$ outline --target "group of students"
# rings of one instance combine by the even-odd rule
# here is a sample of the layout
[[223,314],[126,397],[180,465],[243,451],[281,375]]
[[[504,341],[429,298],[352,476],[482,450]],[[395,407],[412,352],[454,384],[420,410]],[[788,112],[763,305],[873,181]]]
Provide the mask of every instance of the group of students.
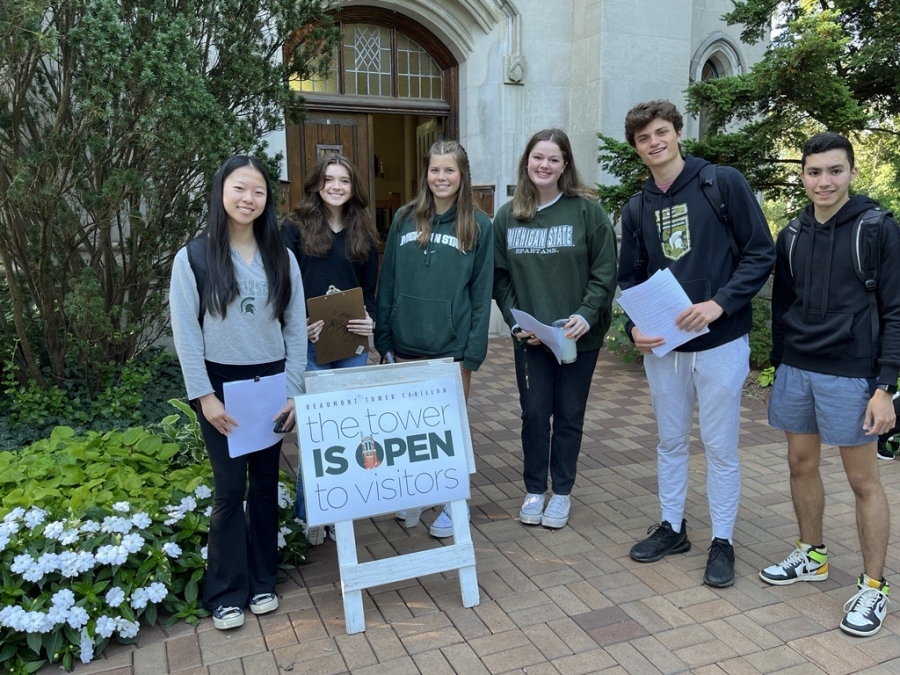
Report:
[[[365,366],[366,353],[324,365],[316,364],[316,347],[324,322],[307,322],[304,300],[336,290],[362,289],[366,318],[348,321],[346,331],[372,339],[384,362],[450,357],[460,363],[463,392],[468,399],[472,374],[486,358],[492,295],[508,318],[515,306],[545,323],[564,318],[566,335],[579,342],[576,362],[560,365],[538,338],[511,323],[516,341],[516,367],[523,409],[526,497],[521,513],[523,522],[559,528],[567,523],[590,381],[609,320],[615,282],[616,238],[594,192],[579,179],[566,133],[553,129],[534,134],[521,158],[514,200],[500,209],[494,223],[474,206],[468,157],[459,142],[439,140],[425,154],[417,196],[396,213],[388,234],[379,276],[377,233],[368,210],[369,199],[356,168],[346,157],[333,153],[320,158],[304,182],[304,198],[279,228],[267,171],[253,156],[234,156],[223,164],[214,180],[207,226],[199,238],[177,253],[173,266],[170,299],[173,333],[190,400],[197,402],[200,422],[214,472],[215,494],[211,516],[204,606],[212,611],[216,628],[240,627],[246,606],[256,615],[276,610],[277,479],[280,442],[264,450],[232,458],[228,455],[227,437],[236,423],[223,406],[225,382],[287,372],[287,400],[272,421],[284,414],[284,429],[294,426],[294,396],[304,391],[304,370]],[[452,536],[451,514],[446,507],[429,529],[437,537]],[[298,481],[296,516],[305,518],[302,483]],[[201,284],[190,250],[199,251],[204,263]],[[548,465],[554,491],[545,509]],[[527,236],[550,229],[552,238]]]
[[[453,140],[435,143],[424,158],[417,197],[398,211],[389,231],[378,279],[378,237],[368,211],[368,198],[354,164],[336,153],[320,159],[305,181],[303,199],[279,230],[268,177],[257,159],[241,155],[227,160],[214,181],[207,227],[201,237],[206,250],[206,283],[200,288],[186,247],[175,258],[170,299],[173,331],[190,399],[198,401],[201,426],[213,466],[215,486],[204,601],[219,629],[242,625],[245,606],[258,615],[275,609],[278,443],[265,450],[231,459],[226,438],[235,422],[222,405],[223,382],[287,372],[286,425],[293,424],[293,396],[303,392],[303,371],[313,368],[322,322],[307,325],[304,298],[324,294],[328,288],[362,288],[367,316],[348,323],[347,331],[372,338],[384,362],[451,356],[459,362],[465,396],[485,355],[492,297],[511,329],[522,420],[524,499],[518,515],[522,523],[560,529],[568,522],[588,396],[617,283],[623,290],[643,282],[658,270],[670,269],[693,303],[675,318],[676,327],[699,335],[661,358],[651,354],[664,340],[628,325],[629,335],[642,353],[659,430],[658,472],[661,519],[630,551],[634,561],[650,562],[691,549],[684,514],[693,408],[699,401],[701,437],[706,451],[712,533],[704,583],[722,588],[734,583],[733,533],[741,494],[738,449],[741,390],[748,372],[750,303],[776,264],[776,249],[755,195],[739,171],[680,154],[682,116],[668,100],[635,105],[626,118],[626,136],[652,175],[623,213],[620,266],[614,231],[593,190],[580,180],[566,133],[546,129],[531,137],[519,161],[514,198],[499,208],[493,223],[474,206],[466,151]],[[773,318],[777,374],[769,421],[787,432],[792,490],[802,537],[789,559],[760,573],[772,585],[828,578],[821,528],[824,499],[818,469],[820,442],[838,443],[857,501],[865,571],[840,627],[859,636],[880,629],[888,588],[881,575],[887,539],[887,506],[878,480],[874,436],[886,432],[895,421],[889,410],[900,366],[900,300],[878,291],[882,340],[861,347],[855,337],[869,305],[843,289],[848,263],[841,247],[862,203],[846,194],[854,173],[852,150],[826,135],[804,150],[802,179],[811,200],[789,261],[779,240]],[[511,310],[523,310],[545,325],[563,319],[565,336],[577,341],[576,361],[562,364],[534,333],[519,328]],[[881,287],[900,287],[897,224],[887,219],[879,254],[894,262]],[[452,519],[446,507],[430,527],[435,537],[452,535]],[[862,408],[851,411],[845,380],[851,379]],[[365,353],[328,367],[364,366]],[[839,398],[839,416],[821,391]]]

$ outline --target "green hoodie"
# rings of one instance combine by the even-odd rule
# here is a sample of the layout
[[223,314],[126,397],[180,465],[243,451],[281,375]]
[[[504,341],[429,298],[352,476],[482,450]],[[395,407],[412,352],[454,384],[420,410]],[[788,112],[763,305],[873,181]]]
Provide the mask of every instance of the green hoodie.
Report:
[[574,315],[582,316],[592,328],[577,341],[578,352],[600,348],[611,320],[611,306],[616,284],[616,240],[610,221],[598,203],[577,197],[562,195],[557,201],[538,211],[530,222],[521,222],[511,215],[509,202],[500,208],[494,220],[495,270],[493,295],[510,327],[516,323],[511,312],[513,308],[526,312],[545,324]]
[[486,214],[476,211],[476,220],[479,227],[478,239],[473,251],[459,252],[455,234],[456,206],[433,218],[431,238],[424,249],[417,243],[415,222],[408,208],[400,210],[390,229],[386,244],[377,294],[378,321],[375,331],[375,347],[382,355],[394,351],[411,356],[448,357],[461,360],[464,368],[476,371],[486,357],[491,301],[493,258],[491,223]]

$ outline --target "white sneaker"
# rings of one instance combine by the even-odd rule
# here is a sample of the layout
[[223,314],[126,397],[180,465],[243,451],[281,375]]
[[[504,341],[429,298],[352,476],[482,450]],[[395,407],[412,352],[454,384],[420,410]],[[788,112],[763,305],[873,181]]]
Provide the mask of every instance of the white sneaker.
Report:
[[322,544],[325,538],[325,526],[308,526],[304,525],[304,534],[310,546],[316,546]]
[[250,609],[253,614],[258,615],[265,614],[273,611],[278,608],[278,597],[273,593],[255,594],[250,601]]
[[415,527],[418,523],[423,509],[419,508],[415,508],[413,509],[408,509],[400,510],[395,513],[395,518],[399,521],[408,529]]
[[520,511],[519,518],[521,523],[525,524],[534,525],[541,524],[544,507],[544,494],[539,494],[527,493]]
[[212,612],[215,629],[226,630],[242,626],[244,622],[243,610],[235,606],[224,607],[220,606]]
[[449,503],[444,505],[440,514],[432,524],[429,529],[430,534],[437,538],[444,538],[451,537],[453,533],[453,523]]
[[871,636],[879,631],[886,614],[886,607],[888,600],[889,586],[883,582],[874,587],[870,585],[868,577],[861,576],[858,581],[858,591],[844,606],[845,616],[840,624],[841,631],[856,636]]
[[[430,527],[429,531],[431,535],[437,538],[446,538],[453,535],[453,524],[450,503],[446,503],[443,508],[442,511]],[[469,516],[469,520],[471,520],[471,516],[467,506],[467,513]]]
[[767,583],[774,585],[789,585],[801,581],[808,581],[815,582],[827,580],[829,571],[827,559],[827,549],[823,546],[815,549],[797,540],[796,544],[797,548],[782,562],[763,569],[759,574],[760,578]]
[[553,494],[550,499],[544,511],[541,519],[541,523],[544,527],[558,529],[564,527],[567,523],[571,504],[569,495],[559,495]]

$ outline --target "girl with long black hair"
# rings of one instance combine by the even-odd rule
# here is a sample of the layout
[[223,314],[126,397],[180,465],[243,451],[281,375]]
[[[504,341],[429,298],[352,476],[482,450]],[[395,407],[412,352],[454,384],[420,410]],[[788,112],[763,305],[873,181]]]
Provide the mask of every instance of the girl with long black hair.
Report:
[[226,629],[243,625],[243,609],[248,606],[255,615],[276,610],[278,502],[278,473],[281,442],[244,456],[229,457],[227,437],[238,424],[224,405],[223,387],[225,383],[286,372],[288,393],[283,408],[273,412],[272,422],[286,413],[285,428],[294,425],[294,396],[304,391],[303,375],[306,359],[306,319],[301,274],[294,256],[285,248],[279,232],[272,189],[265,168],[255,157],[238,155],[224,162],[213,182],[207,226],[191,250],[200,253],[205,268],[200,289],[186,246],[176,254],[171,277],[170,304],[173,334],[189,398],[197,404],[198,418],[214,473],[214,499],[209,528],[208,558],[203,605],[213,613],[215,628]]

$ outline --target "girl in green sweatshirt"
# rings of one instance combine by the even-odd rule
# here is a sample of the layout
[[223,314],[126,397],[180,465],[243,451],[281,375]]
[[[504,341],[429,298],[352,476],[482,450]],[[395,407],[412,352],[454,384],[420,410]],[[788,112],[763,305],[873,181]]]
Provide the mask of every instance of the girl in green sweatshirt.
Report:
[[[387,361],[411,359],[452,357],[460,363],[464,393],[467,399],[472,371],[477,370],[486,357],[493,269],[491,221],[474,206],[468,160],[465,150],[457,141],[439,141],[431,146],[424,158],[418,193],[414,200],[400,209],[394,219],[387,238],[377,294],[378,321],[375,331],[375,347]],[[448,505],[429,530],[434,537],[452,536],[452,524]]]

